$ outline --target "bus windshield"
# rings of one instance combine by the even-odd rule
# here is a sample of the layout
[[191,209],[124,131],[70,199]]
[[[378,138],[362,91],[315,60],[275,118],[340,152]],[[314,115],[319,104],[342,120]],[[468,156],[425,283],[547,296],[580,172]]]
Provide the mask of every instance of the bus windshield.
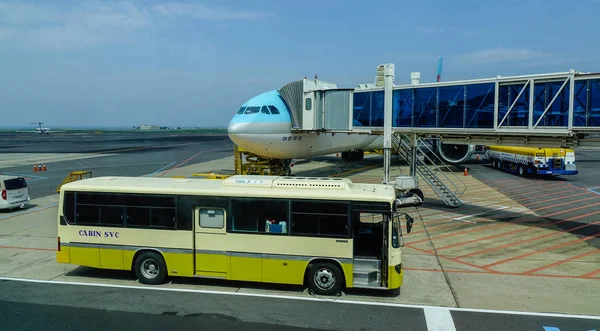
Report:
[[406,220],[407,233],[411,233],[413,222],[414,224],[414,219],[410,216],[408,214],[404,213],[395,212],[393,216],[392,227],[392,244],[394,248],[397,248],[403,246],[402,240],[401,217],[403,215]]

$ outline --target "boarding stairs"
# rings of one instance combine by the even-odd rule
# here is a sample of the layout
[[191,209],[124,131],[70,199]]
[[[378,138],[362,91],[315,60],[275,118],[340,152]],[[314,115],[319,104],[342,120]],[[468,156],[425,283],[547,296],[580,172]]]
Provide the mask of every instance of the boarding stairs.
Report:
[[[415,169],[417,174],[427,183],[446,205],[453,207],[459,207],[462,203],[460,198],[468,187],[460,179],[433,151],[429,145],[419,138],[417,141],[417,155]],[[410,139],[406,134],[394,134],[392,137],[392,149],[397,150],[397,154],[400,155],[410,166],[412,157],[411,148],[409,143]],[[455,177],[454,181],[450,179],[447,173],[451,174]],[[429,157],[428,154],[433,156],[436,160]]]

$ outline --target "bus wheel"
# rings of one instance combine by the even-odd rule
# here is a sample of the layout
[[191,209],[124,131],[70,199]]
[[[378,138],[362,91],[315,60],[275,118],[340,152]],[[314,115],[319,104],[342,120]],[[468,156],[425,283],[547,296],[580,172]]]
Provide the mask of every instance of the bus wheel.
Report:
[[308,278],[309,286],[311,290],[318,294],[325,295],[333,295],[340,291],[343,281],[341,272],[338,267],[331,263],[324,262],[320,262],[315,264],[310,268]]
[[134,270],[136,277],[139,279],[140,283],[146,284],[150,284],[155,285],[160,284],[166,279],[167,273],[166,265],[161,255],[155,252],[147,251],[140,254],[135,261]]

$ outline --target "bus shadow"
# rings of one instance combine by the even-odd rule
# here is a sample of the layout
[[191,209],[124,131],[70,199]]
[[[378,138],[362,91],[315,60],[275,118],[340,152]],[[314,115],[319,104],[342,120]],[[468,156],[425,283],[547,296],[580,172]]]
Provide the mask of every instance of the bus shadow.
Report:
[[[217,291],[220,289],[227,291],[249,294],[292,295],[300,295],[317,298],[326,301],[349,295],[353,296],[374,298],[379,297],[395,297],[399,295],[399,291],[385,291],[364,289],[350,288],[343,289],[339,296],[335,295],[330,296],[314,294],[310,291],[306,285],[294,285],[270,283],[265,283],[237,281],[170,276],[164,284],[158,285],[154,285],[160,287],[169,286],[173,286],[179,289],[183,288],[193,290],[206,290]],[[149,285],[141,284],[131,271],[117,270],[98,269],[90,267],[79,266],[63,275],[69,277],[84,278],[88,280],[97,280],[103,283],[118,282],[126,281],[133,286],[153,286]]]

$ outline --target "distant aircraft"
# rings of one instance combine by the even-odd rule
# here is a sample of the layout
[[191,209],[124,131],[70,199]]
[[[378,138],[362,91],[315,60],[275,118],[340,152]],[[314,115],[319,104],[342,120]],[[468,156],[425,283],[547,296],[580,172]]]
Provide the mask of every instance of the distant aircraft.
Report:
[[64,132],[62,131],[53,131],[49,128],[45,127],[42,127],[43,122],[34,122],[29,124],[38,124],[38,128],[34,128],[36,129],[33,131],[21,131],[17,130],[16,132],[23,133],[37,133],[41,135],[45,133],[45,134],[49,135],[51,131],[52,132],[54,133],[59,132]]

